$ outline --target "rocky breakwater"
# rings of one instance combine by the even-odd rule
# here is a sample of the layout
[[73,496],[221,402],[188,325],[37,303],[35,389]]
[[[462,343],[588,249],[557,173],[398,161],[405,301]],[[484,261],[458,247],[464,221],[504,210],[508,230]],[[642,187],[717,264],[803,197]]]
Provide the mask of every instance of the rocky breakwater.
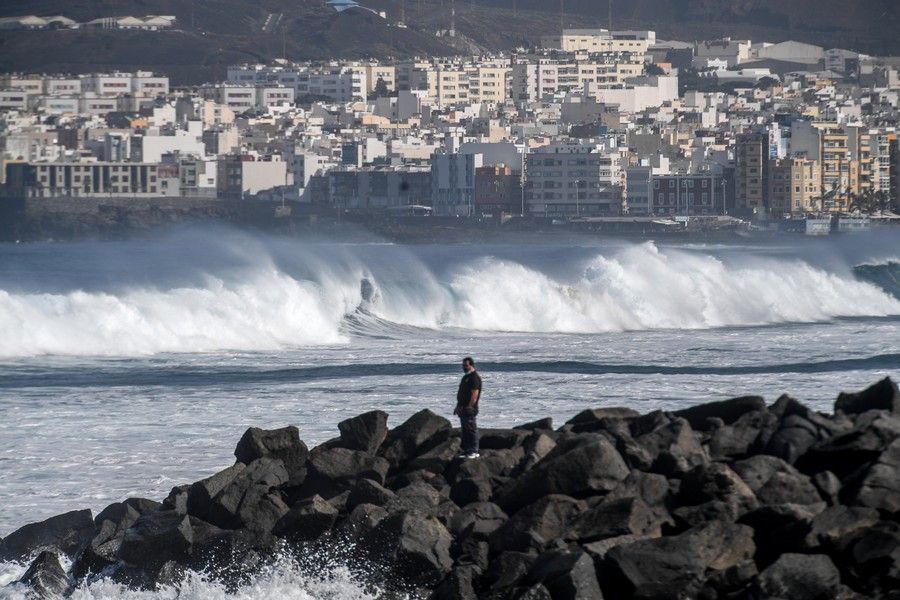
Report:
[[[64,595],[88,579],[106,577],[137,587],[176,585],[187,569],[199,569],[236,586],[279,556],[339,554],[388,595],[400,590],[421,598],[634,599],[677,598],[810,600],[900,597],[900,392],[887,378],[862,392],[838,396],[833,416],[818,413],[785,395],[769,406],[759,397],[745,397],[642,416],[627,407],[585,410],[555,430],[549,418],[511,428],[482,431],[482,458],[458,460],[459,436],[448,420],[425,409],[389,431],[385,412],[370,412],[339,423],[340,436],[309,451],[294,427],[273,430],[249,429],[237,444],[235,465],[193,484],[176,487],[162,502],[134,498],[111,505],[97,515],[79,510],[20,528],[0,542],[3,560],[35,558],[17,585],[30,586],[38,596]],[[72,559],[68,571],[61,568],[60,553]]]

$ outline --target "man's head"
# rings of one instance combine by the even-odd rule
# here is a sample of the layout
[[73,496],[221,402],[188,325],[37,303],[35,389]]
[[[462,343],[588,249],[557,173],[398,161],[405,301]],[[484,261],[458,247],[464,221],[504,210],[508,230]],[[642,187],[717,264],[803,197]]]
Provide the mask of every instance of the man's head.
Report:
[[469,373],[475,370],[475,364],[474,360],[470,357],[465,357],[462,362],[462,365],[464,372]]

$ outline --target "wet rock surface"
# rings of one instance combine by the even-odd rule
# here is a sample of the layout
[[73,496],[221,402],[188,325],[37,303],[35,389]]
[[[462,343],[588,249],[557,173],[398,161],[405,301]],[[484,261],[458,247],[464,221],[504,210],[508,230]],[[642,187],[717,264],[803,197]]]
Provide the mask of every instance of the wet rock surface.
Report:
[[896,598],[900,583],[900,418],[896,385],[888,378],[861,392],[840,394],[833,415],[819,414],[786,395],[769,405],[755,395],[696,406],[673,413],[658,411],[643,415],[625,407],[586,409],[556,430],[547,418],[509,429],[484,430],[480,459],[459,459],[459,434],[447,419],[425,409],[391,430],[386,413],[375,411],[341,421],[338,437],[309,450],[295,427],[247,430],[235,449],[236,464],[195,483],[178,486],[161,502],[133,497],[110,505],[94,518],[89,511],[75,511],[22,527],[0,541],[0,560],[31,561],[26,574],[14,583],[35,597],[60,597],[73,592],[73,583],[106,578],[143,590],[178,582],[188,570],[200,569],[228,584],[251,575],[279,557],[336,550],[389,596],[406,593],[423,598],[549,599],[600,598],[633,599]]

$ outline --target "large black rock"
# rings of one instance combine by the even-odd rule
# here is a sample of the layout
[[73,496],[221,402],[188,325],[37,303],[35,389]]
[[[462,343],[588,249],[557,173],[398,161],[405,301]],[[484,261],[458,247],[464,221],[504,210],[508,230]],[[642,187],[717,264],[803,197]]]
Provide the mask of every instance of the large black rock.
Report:
[[661,425],[648,433],[635,437],[635,441],[648,453],[652,462],[649,470],[669,476],[680,476],[696,466],[707,463],[709,459],[707,452],[702,446],[698,437],[686,419],[677,418]]
[[374,453],[381,445],[388,433],[387,424],[388,415],[383,411],[375,410],[345,420],[338,423],[340,434],[340,443],[342,447],[369,453]]
[[209,477],[194,483],[188,489],[186,505],[187,512],[204,520],[210,521],[215,517],[211,516],[213,499],[226,487],[245,469],[246,465],[239,462]]
[[885,410],[895,413],[900,413],[900,392],[897,385],[890,377],[887,377],[858,393],[840,393],[835,403],[835,412],[841,412],[847,414],[857,414],[872,410]]
[[608,596],[654,599],[677,599],[695,596],[709,570],[723,570],[742,563],[751,558],[755,551],[751,528],[721,521],[716,521],[689,530],[679,535],[639,541],[614,547],[607,554],[607,561],[616,571],[617,577],[612,578],[607,587]]
[[0,561],[14,561],[23,559],[40,549],[55,549],[67,555],[73,555],[88,542],[93,535],[95,524],[90,510],[78,510],[51,517],[43,521],[26,525],[11,533],[0,542]]
[[458,537],[474,536],[479,537],[487,537],[499,528],[508,520],[508,516],[495,504],[488,502],[477,502],[469,504],[454,514],[449,523],[449,530]]
[[215,495],[202,513],[206,514],[205,520],[219,527],[230,529],[246,528],[261,533],[269,533],[273,526],[289,509],[275,489],[288,481],[288,474],[281,460],[270,458],[261,458],[254,461],[241,471]]
[[554,454],[558,447],[543,460],[501,490],[497,503],[508,512],[513,512],[545,495],[552,494],[563,494],[576,497],[591,494],[603,493],[613,490],[630,472],[619,453],[605,438],[595,437],[577,445],[571,449]]
[[733,464],[734,470],[749,486],[762,504],[811,504],[824,501],[816,488],[808,477],[783,460],[773,456],[757,455]]
[[140,517],[124,534],[118,553],[118,558],[131,565],[147,568],[158,568],[168,561],[186,563],[189,559],[191,547],[194,541],[194,533],[189,516],[176,514],[168,511],[147,514]]
[[900,514],[900,437],[887,448],[871,466],[863,467],[847,486],[843,493],[843,498],[847,503],[875,508],[890,514]]
[[308,478],[319,478],[338,483],[346,483],[361,477],[371,479],[383,484],[390,464],[382,457],[376,457],[362,451],[337,447],[323,450],[317,449],[311,453],[308,463]]
[[314,496],[295,505],[274,525],[273,533],[280,537],[288,537],[294,540],[303,541],[310,541],[318,539],[333,527],[338,517],[338,510],[319,496]]
[[304,442],[300,439],[298,429],[294,426],[289,426],[273,430],[265,430],[254,427],[249,428],[241,438],[235,450],[234,454],[238,461],[248,465],[258,458],[272,458],[281,460],[291,478],[300,473],[307,459],[308,449]]
[[526,577],[526,582],[532,584],[541,584],[547,589],[554,600],[602,600],[603,596],[597,578],[594,564],[591,558],[586,552],[579,550],[551,550],[539,555]]
[[416,413],[399,426],[391,430],[379,450],[379,454],[385,458],[394,466],[402,465],[412,458],[444,439],[438,434],[448,434],[450,429],[450,421],[426,409]]
[[360,541],[372,560],[384,565],[409,585],[435,586],[449,574],[453,564],[450,552],[452,539],[450,534],[442,524],[435,518],[407,512],[398,512],[383,519],[372,529],[366,533]]
[[746,396],[725,400],[695,405],[675,412],[676,416],[686,419],[694,430],[706,430],[709,419],[720,419],[724,424],[729,425],[735,422],[745,414],[766,409],[765,400],[759,396]]
[[828,555],[810,555],[787,553],[778,558],[775,562],[760,573],[757,580],[757,586],[763,597],[770,598],[783,598],[793,600],[824,600],[836,597],[840,584],[840,573]]
[[823,440],[808,450],[797,462],[797,467],[805,473],[814,474],[828,469],[843,480],[867,463],[877,461],[892,442],[900,437],[900,415],[880,412],[867,412],[858,417],[852,429]]
[[585,503],[566,495],[552,494],[540,498],[532,504],[518,511],[491,535],[489,541],[491,549],[495,553],[512,550],[525,551],[543,548],[555,539],[563,537],[576,517],[586,509]]
[[17,583],[29,589],[29,598],[40,599],[61,598],[69,586],[68,578],[55,553],[48,551],[42,551],[32,562],[27,570]]
[[664,519],[659,512],[652,509],[639,497],[607,500],[577,516],[566,534],[567,538],[584,543],[625,535],[635,535],[651,537],[659,537]]

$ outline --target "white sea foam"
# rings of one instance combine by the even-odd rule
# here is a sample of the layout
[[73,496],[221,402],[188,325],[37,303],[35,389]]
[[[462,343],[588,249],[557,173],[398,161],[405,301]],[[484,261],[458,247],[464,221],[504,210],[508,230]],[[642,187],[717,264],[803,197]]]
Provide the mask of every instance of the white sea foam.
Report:
[[362,306],[381,319],[398,324],[435,328],[449,326],[491,331],[551,332],[601,332],[666,328],[685,329],[816,321],[845,316],[880,316],[900,314],[900,302],[873,285],[856,280],[849,274],[833,274],[798,260],[759,259],[752,265],[727,265],[712,255],[660,249],[648,243],[589,259],[576,279],[568,282],[524,264],[486,257],[450,273],[443,284],[420,263],[410,259],[399,276],[395,271],[378,278],[367,268],[365,255],[354,257],[356,265],[319,256],[305,265],[306,277],[292,277],[265,260],[239,277],[204,276],[195,286],[164,289],[145,287],[103,292],[19,293],[0,290],[0,358],[48,354],[79,355],[147,355],[161,352],[250,351],[346,342],[341,320]]
[[651,329],[691,329],[790,322],[814,322],[836,317],[900,315],[900,302],[873,285],[842,275],[829,273],[798,260],[760,259],[750,266],[729,266],[713,256],[670,250],[663,252],[650,243],[625,249],[612,256],[599,256],[588,262],[581,277],[573,283],[562,283],[547,275],[514,263],[487,259],[457,275],[451,284],[459,300],[447,322],[457,326],[503,331],[546,332],[598,332]]
[[[178,585],[165,585],[153,590],[138,590],[107,580],[79,584],[70,597],[74,600],[252,600],[373,600],[378,597],[378,592],[360,582],[348,568],[338,565],[324,572],[307,573],[296,564],[285,560],[268,569],[237,589],[228,589],[221,583],[213,580],[200,573],[190,572]],[[26,567],[13,563],[0,564],[0,600],[29,600],[28,589],[23,586],[7,583],[19,578]],[[16,575],[4,581],[4,576],[8,573]]]

